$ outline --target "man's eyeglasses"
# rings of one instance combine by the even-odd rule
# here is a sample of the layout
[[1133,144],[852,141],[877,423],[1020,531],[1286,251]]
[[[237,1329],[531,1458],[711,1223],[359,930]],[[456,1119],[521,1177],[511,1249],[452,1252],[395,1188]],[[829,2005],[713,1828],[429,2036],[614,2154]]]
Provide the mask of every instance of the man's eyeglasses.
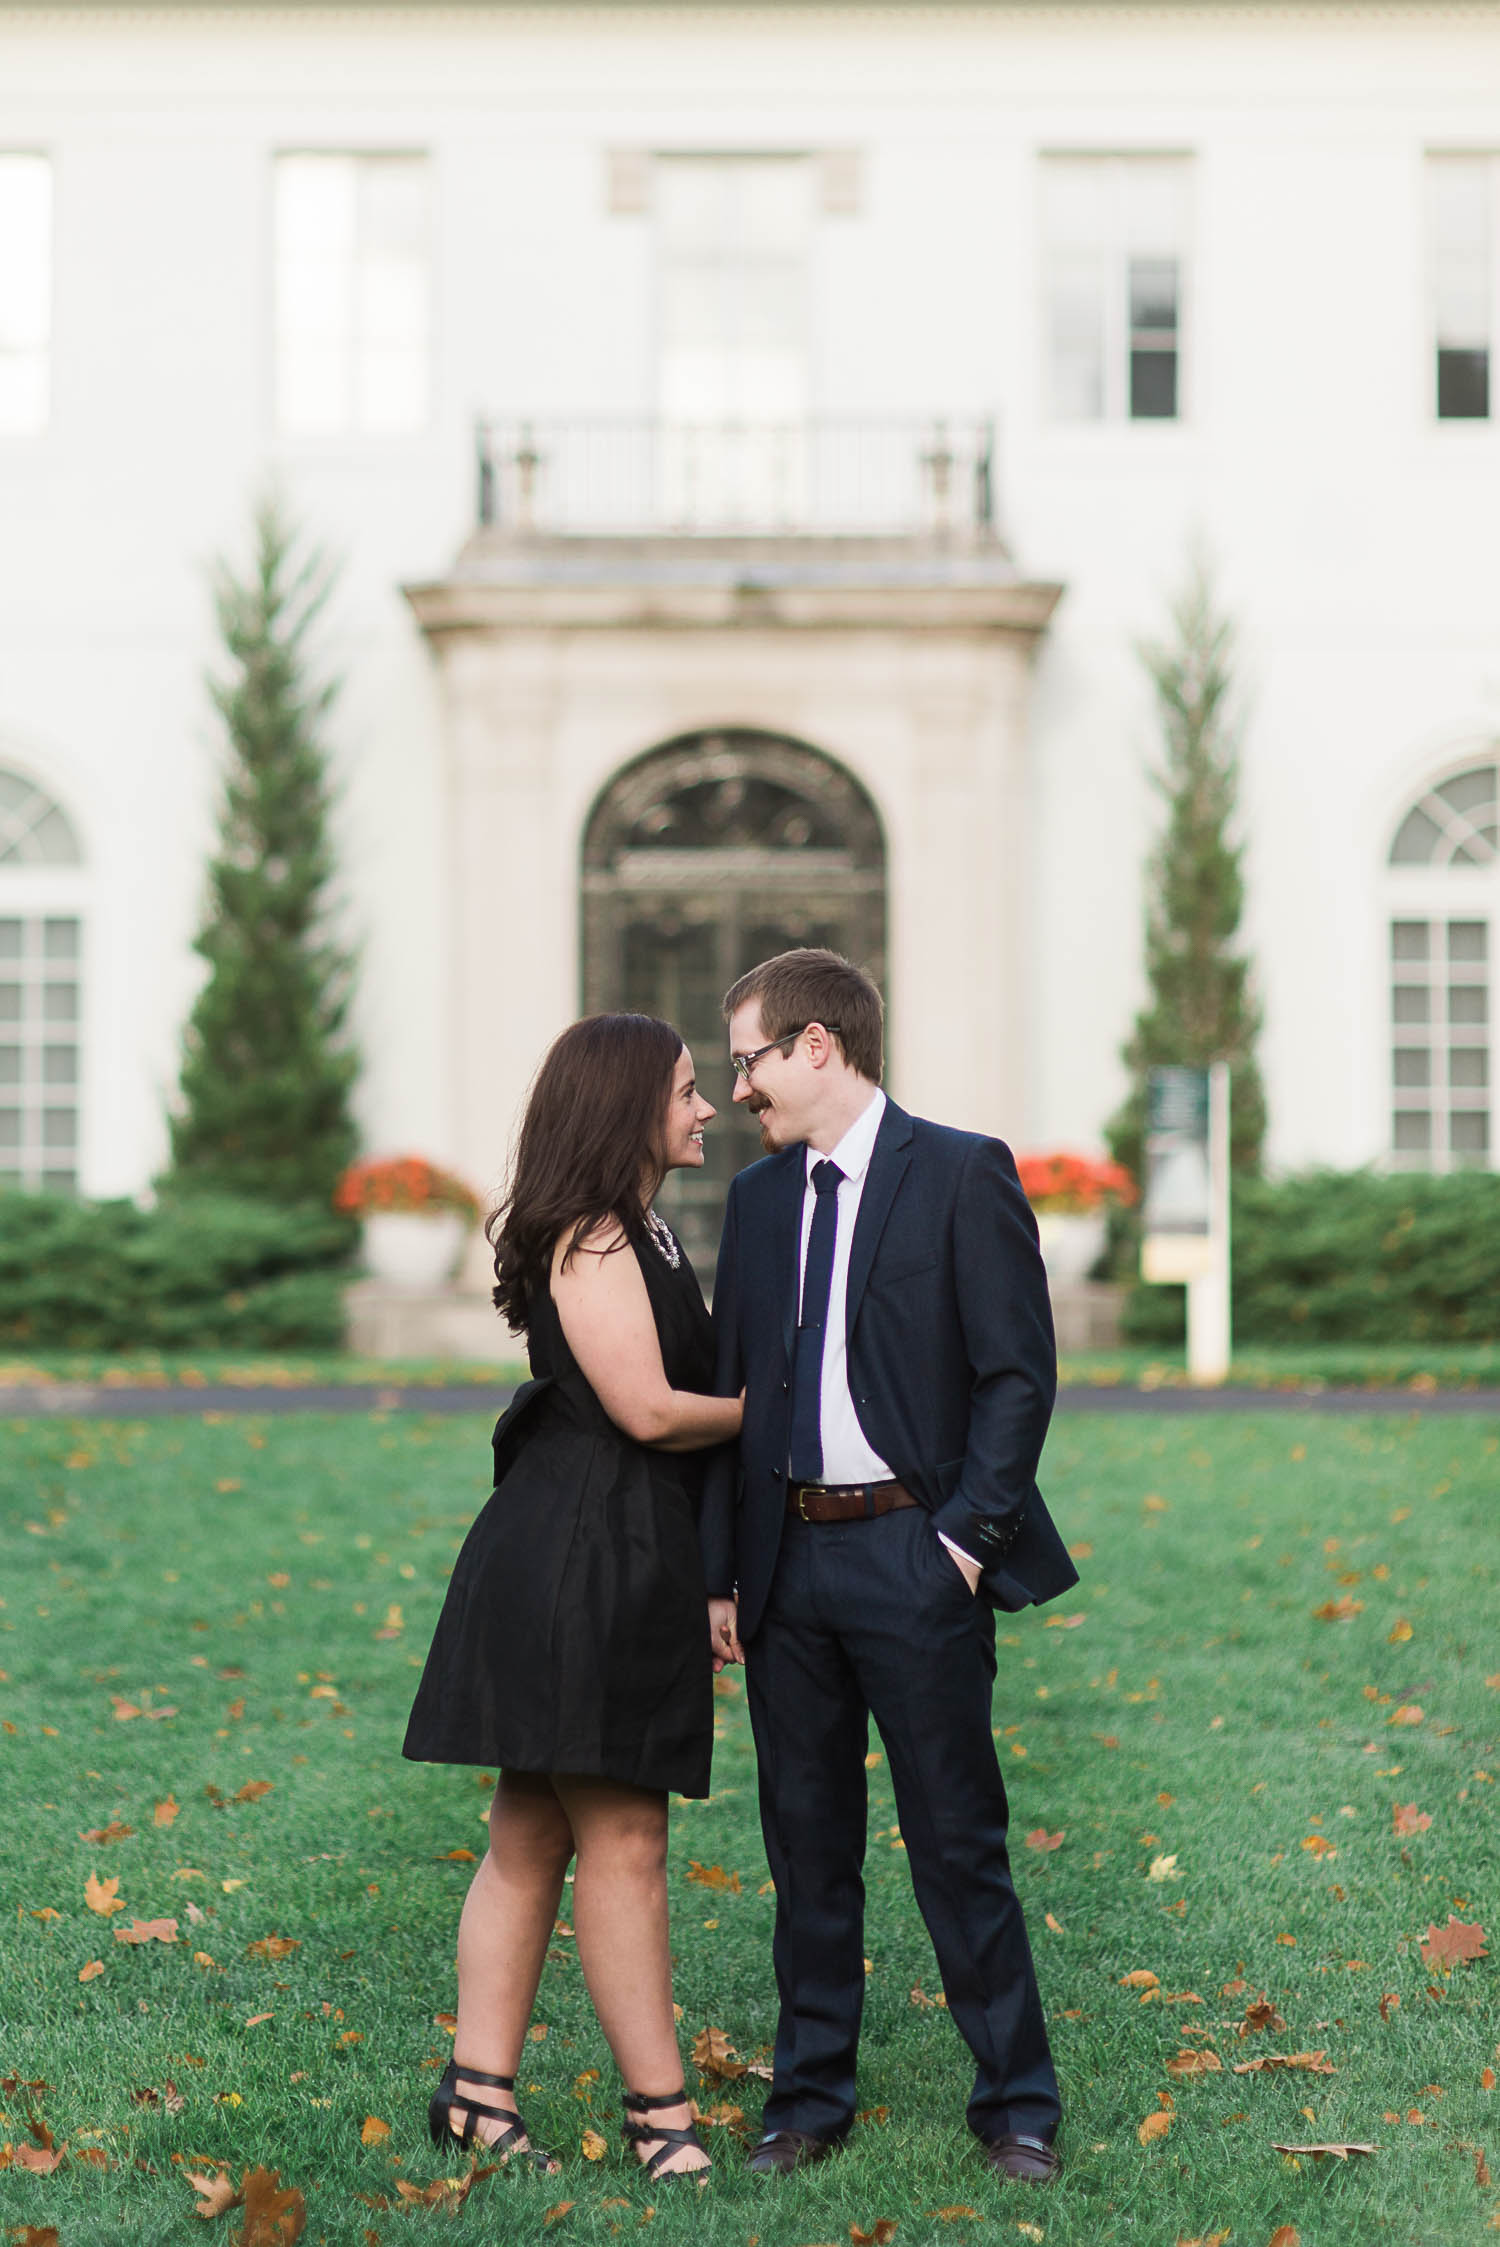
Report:
[[[741,1055],[730,1054],[731,1069],[747,1085],[751,1079],[751,1073],[756,1064],[773,1050],[780,1050],[787,1055],[797,1039],[811,1024],[804,1024],[780,1038],[774,1039],[749,1054]],[[822,1024],[830,1035],[842,1035],[836,1024]]]

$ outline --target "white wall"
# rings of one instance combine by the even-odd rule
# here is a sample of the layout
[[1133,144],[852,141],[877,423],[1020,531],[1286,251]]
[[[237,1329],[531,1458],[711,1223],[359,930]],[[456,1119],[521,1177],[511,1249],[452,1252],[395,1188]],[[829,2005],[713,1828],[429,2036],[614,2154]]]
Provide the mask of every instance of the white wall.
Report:
[[[57,168],[53,427],[37,441],[0,440],[0,738],[27,742],[90,837],[98,928],[85,1175],[93,1191],[137,1187],[160,1160],[215,787],[215,729],[199,680],[214,646],[204,567],[215,552],[243,553],[250,496],[269,471],[347,568],[323,649],[350,681],[334,724],[350,930],[362,940],[363,1117],[372,1143],[448,1150],[454,1121],[445,998],[440,722],[433,668],[397,587],[441,573],[470,526],[472,418],[479,406],[553,413],[649,409],[654,365],[650,220],[606,211],[605,148],[859,147],[866,161],[862,212],[819,223],[815,395],[821,412],[998,414],[1003,520],[1023,570],[1069,584],[1041,660],[1034,711],[1026,1097],[1012,1133],[1023,1144],[1092,1143],[1121,1086],[1117,1052],[1139,994],[1139,870],[1151,823],[1152,713],[1130,645],[1161,626],[1195,532],[1209,541],[1242,633],[1250,933],[1261,971],[1276,1159],[1364,1161],[1385,1143],[1379,859],[1388,823],[1429,742],[1500,726],[1493,492],[1497,425],[1435,427],[1428,403],[1420,190],[1424,146],[1500,146],[1500,17],[1465,8],[813,11],[79,11],[0,16],[0,145],[48,148]],[[421,437],[287,442],[269,420],[269,163],[281,145],[428,148],[437,168],[435,413]],[[1042,414],[1035,175],[1042,150],[1191,149],[1199,161],[1185,421],[1061,430]],[[527,972],[524,956],[497,943],[496,993]]]

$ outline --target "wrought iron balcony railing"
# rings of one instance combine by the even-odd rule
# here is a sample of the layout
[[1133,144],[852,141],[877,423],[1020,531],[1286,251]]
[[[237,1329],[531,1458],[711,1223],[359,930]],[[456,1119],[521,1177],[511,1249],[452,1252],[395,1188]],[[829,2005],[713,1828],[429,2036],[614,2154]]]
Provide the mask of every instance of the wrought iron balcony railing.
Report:
[[523,533],[594,535],[894,535],[988,539],[996,535],[993,422],[818,420],[721,422],[610,419],[566,420],[484,418],[478,428],[478,516],[481,525]]

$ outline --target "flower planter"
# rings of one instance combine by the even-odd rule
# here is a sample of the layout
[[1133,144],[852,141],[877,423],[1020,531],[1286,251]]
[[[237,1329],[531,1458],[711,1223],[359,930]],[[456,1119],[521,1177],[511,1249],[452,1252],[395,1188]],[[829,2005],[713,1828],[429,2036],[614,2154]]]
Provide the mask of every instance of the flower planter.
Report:
[[1038,1213],[1037,1220],[1042,1254],[1050,1282],[1058,1284],[1075,1283],[1085,1279],[1103,1252],[1107,1241],[1108,1219],[1104,1211],[1075,1213],[1044,1210]]
[[429,1214],[410,1212],[385,1212],[370,1214],[363,1219],[363,1262],[370,1276],[392,1286],[412,1290],[440,1289],[454,1274],[468,1228],[462,1216],[450,1209],[441,1209]]

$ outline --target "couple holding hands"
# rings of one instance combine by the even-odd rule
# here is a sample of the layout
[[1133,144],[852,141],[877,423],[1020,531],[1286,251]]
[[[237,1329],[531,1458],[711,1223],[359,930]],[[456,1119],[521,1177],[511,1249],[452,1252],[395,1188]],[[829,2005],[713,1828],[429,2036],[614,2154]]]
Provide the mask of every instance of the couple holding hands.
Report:
[[991,1735],[995,1613],[1056,1597],[1078,1579],[1034,1482],[1056,1386],[1052,1319],[1034,1221],[1003,1143],[912,1118],[882,1094],[882,1001],[864,973],[832,952],[801,949],[743,976],[724,999],[736,1100],[757,1116],[767,1156],[732,1183],[710,1317],[681,1246],[651,1203],[668,1170],[699,1165],[710,1106],[677,1031],[647,1016],[605,1015],[574,1024],[548,1051],[529,1097],[506,1200],[492,1222],[499,1309],[528,1339],[532,1376],[494,1430],[495,1488],[457,1560],[405,1740],[411,1759],[498,1766],[489,1841],[460,1917],[455,2055],[430,2107],[432,2137],[556,2167],[525,2135],[513,2082],[569,1864],[578,1962],[624,2083],[625,2136],[652,2178],[692,2175],[710,2166],[687,2103],[672,2004],[666,1871],[668,1793],[709,1793],[713,1670],[744,1661],[776,1915],[772,1954],[780,2004],[773,2077],[751,2170],[785,2175],[834,2151],[851,2129],[862,1996],[867,1724],[873,1714],[886,1753],[917,1901],[933,1942],[951,2014],[977,2062],[967,2119],[998,2175],[1042,2183],[1058,2175],[1059,2097],[1029,1945],[1006,1854],[1007,1802]]

